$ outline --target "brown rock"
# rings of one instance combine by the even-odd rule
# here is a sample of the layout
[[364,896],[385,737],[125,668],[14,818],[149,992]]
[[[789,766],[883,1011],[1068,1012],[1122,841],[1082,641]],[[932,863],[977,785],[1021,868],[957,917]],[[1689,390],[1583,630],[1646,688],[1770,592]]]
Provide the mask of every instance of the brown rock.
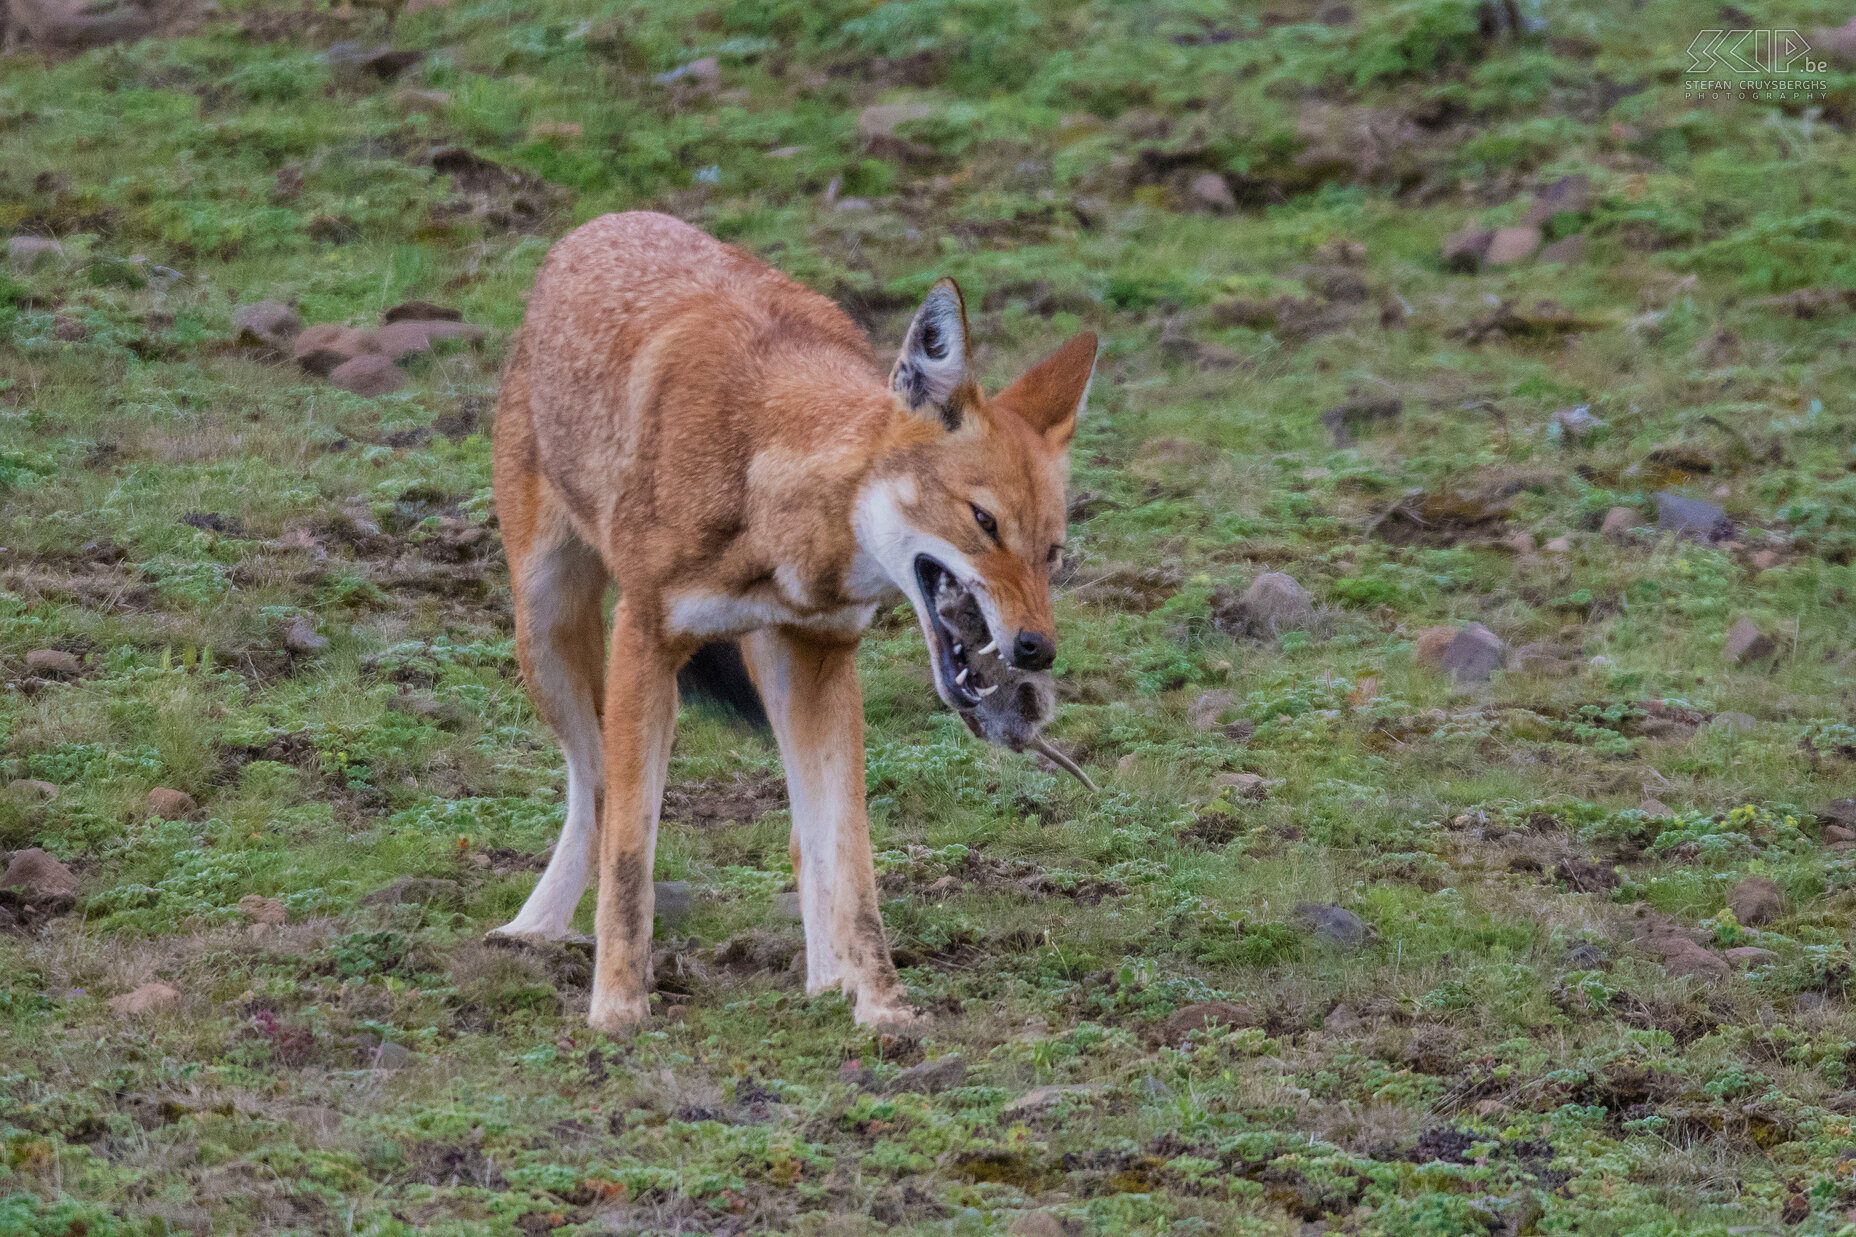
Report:
[[1729,964],[1719,956],[1683,937],[1669,936],[1655,938],[1656,947],[1661,954],[1665,971],[1672,976],[1693,978],[1712,983],[1728,979],[1732,973]]
[[394,96],[394,103],[403,114],[434,113],[442,112],[450,106],[453,98],[448,91],[414,88],[398,90]]
[[328,639],[317,632],[314,620],[306,615],[298,615],[285,626],[282,634],[283,642],[288,649],[298,652],[312,652],[327,648],[330,643]]
[[8,796],[17,801],[49,801],[57,798],[60,792],[58,786],[50,782],[36,779],[16,779],[7,786]]
[[1437,625],[1426,628],[1418,634],[1414,644],[1415,659],[1418,665],[1432,669],[1440,668],[1445,653],[1461,631],[1453,625]]
[[1236,208],[1236,201],[1231,189],[1224,177],[1214,172],[1207,171],[1195,176],[1189,184],[1187,195],[1190,202],[1195,209],[1221,214],[1228,213]]
[[198,804],[191,795],[173,788],[157,787],[149,792],[146,799],[146,810],[149,815],[171,820],[182,820],[192,815],[198,808]]
[[460,310],[425,301],[413,300],[396,305],[383,312],[382,319],[383,325],[391,325],[403,321],[426,322],[446,321],[460,322],[463,316]]
[[1856,797],[1845,797],[1825,802],[1812,813],[1826,826],[1845,828],[1847,840],[1856,840],[1856,833],[1847,831],[1856,828]]
[[1658,799],[1645,797],[1640,803],[1638,810],[1655,819],[1673,819],[1676,815],[1676,811]]
[[295,341],[302,331],[301,318],[294,308],[278,300],[265,300],[237,307],[231,319],[236,341],[245,346],[261,348],[268,353],[283,355],[291,352]]
[[859,114],[858,122],[860,135],[869,143],[895,138],[897,129],[903,124],[928,118],[934,114],[934,106],[928,103],[918,101],[873,104],[864,108]]
[[1742,665],[1755,663],[1772,657],[1777,651],[1776,642],[1764,634],[1750,618],[1743,617],[1729,629],[1724,648],[1724,656],[1729,663]]
[[1101,1088],[1094,1084],[1038,1086],[1005,1106],[1001,1114],[1008,1118],[1031,1115],[1054,1108],[1067,1097],[1087,1098],[1098,1094]]
[[1537,226],[1522,224],[1499,229],[1494,234],[1483,256],[1484,263],[1491,266],[1509,265],[1525,261],[1539,249],[1542,240],[1541,231]]
[[1451,271],[1473,272],[1479,269],[1485,252],[1489,247],[1495,235],[1493,231],[1470,223],[1446,239],[1441,247],[1444,266]]
[[1213,781],[1214,788],[1232,790],[1237,798],[1263,800],[1268,795],[1265,779],[1258,775],[1249,773],[1228,773],[1217,775]]
[[391,393],[404,387],[407,382],[407,375],[383,354],[363,354],[341,364],[328,374],[329,384],[364,397],[376,397]]
[[28,269],[57,258],[63,254],[62,246],[58,241],[32,236],[17,236],[9,238],[7,245],[8,261],[16,267]]
[[81,666],[74,654],[61,650],[49,649],[39,649],[28,652],[25,658],[25,668],[32,674],[50,678],[76,678],[81,672]]
[[382,354],[389,359],[396,362],[412,354],[429,350],[431,341],[426,322],[420,321],[399,321],[383,327],[375,334]]
[[1242,594],[1232,612],[1221,625],[1236,634],[1272,639],[1284,632],[1306,628],[1315,618],[1309,593],[1293,577],[1281,572],[1266,572],[1259,575]]
[[1587,240],[1584,234],[1574,234],[1547,245],[1539,252],[1537,260],[1543,264],[1549,263],[1574,264],[1581,262],[1585,255]]
[[1824,838],[1827,842],[1836,843],[1856,842],[1856,830],[1852,830],[1843,826],[1834,824],[1824,827]]
[[1507,538],[1504,544],[1517,555],[1525,556],[1537,552],[1538,544],[1533,534],[1526,531],[1519,531]]
[[175,989],[158,981],[144,984],[133,991],[110,999],[108,1003],[111,1010],[119,1016],[137,1016],[158,1011],[172,1005],[180,999],[180,993]]
[[331,323],[311,326],[298,335],[293,346],[293,355],[303,370],[320,376],[328,376],[341,365],[357,357],[381,352],[378,340],[373,332]]
[[1622,506],[1610,508],[1604,519],[1600,530],[1604,535],[1615,540],[1627,539],[1632,529],[1644,524],[1641,515],[1636,509]]
[[489,333],[487,328],[474,324],[441,320],[430,320],[419,323],[431,343],[456,340],[472,342],[486,338]]
[[1776,920],[1782,912],[1784,904],[1784,894],[1775,882],[1764,876],[1750,876],[1740,882],[1728,895],[1728,905],[1738,922],[1748,927],[1759,927]]
[[1237,1029],[1257,1026],[1259,1021],[1254,1011],[1245,1006],[1225,1001],[1210,1001],[1190,1005],[1180,1008],[1167,1018],[1162,1027],[1162,1041],[1169,1045],[1178,1045],[1192,1032],[1220,1024],[1227,1029]]
[[1067,1237],[1067,1231],[1058,1217],[1049,1210],[1039,1209],[1021,1214],[1007,1230],[1011,1237]]
[[1503,664],[1507,652],[1505,643],[1481,623],[1471,622],[1461,629],[1444,650],[1438,664],[1439,669],[1452,675],[1460,686],[1487,683],[1495,670]]
[[1227,691],[1209,691],[1200,696],[1191,707],[1189,715],[1195,729],[1208,731],[1219,728],[1221,715],[1235,706],[1237,702],[1234,694]]
[[1729,949],[1723,952],[1723,957],[1735,966],[1749,967],[1767,964],[1778,960],[1778,956],[1775,952],[1757,947],[1743,946]]
[[283,925],[289,922],[287,907],[282,901],[254,894],[241,897],[238,904],[239,911],[255,924],[270,925]]
[[74,50],[139,39],[149,34],[155,27],[154,17],[140,5],[120,1],[97,3],[86,0],[10,0],[11,25],[28,42],[63,50]]
[[1765,549],[1754,552],[1750,557],[1749,563],[1755,573],[1767,571],[1778,566],[1783,562],[1783,556],[1777,551],[1769,549]]
[[4,874],[0,879],[0,888],[20,889],[29,894],[42,897],[76,894],[79,884],[77,877],[61,862],[40,848],[34,847],[15,852]]

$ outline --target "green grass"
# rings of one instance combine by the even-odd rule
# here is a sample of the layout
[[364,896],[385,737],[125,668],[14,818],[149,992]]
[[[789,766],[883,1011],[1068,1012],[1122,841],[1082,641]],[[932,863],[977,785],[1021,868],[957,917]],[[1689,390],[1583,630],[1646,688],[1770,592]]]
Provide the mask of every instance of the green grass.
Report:
[[[1856,579],[1855,77],[1833,64],[1820,108],[1685,99],[1682,50],[1700,29],[1745,23],[1697,0],[1543,5],[1544,31],[1486,36],[1468,0],[1289,4],[663,3],[459,0],[415,14],[229,0],[196,30],[62,59],[14,54],[0,79],[0,233],[57,236],[62,255],[0,276],[0,777],[53,782],[58,795],[0,794],[0,850],[43,846],[80,877],[71,911],[0,934],[0,1234],[976,1232],[1362,1234],[1390,1237],[1856,1231],[1856,1023],[1848,1005],[1856,867],[1814,813],[1856,786],[1850,695]],[[686,710],[656,875],[693,886],[691,917],[662,931],[653,1027],[616,1039],[586,1030],[587,959],[479,944],[525,897],[562,817],[562,762],[518,681],[485,438],[502,360],[549,242],[605,210],[670,210],[840,298],[886,350],[934,277],[963,281],[986,379],[996,386],[1080,328],[1105,340],[1077,449],[1054,739],[1093,768],[1101,794],[971,739],[938,703],[907,611],[882,616],[864,644],[871,812],[892,946],[930,1027],[910,1040],[856,1030],[842,1001],[798,991],[779,762],[768,738]],[[403,392],[368,401],[232,345],[234,306],[269,297],[357,326],[409,297],[455,306],[494,335],[418,361]],[[1439,246],[1463,225],[1518,223],[1537,188],[1586,173],[1591,199],[1545,228],[1588,238],[1582,262],[1448,273]],[[1565,658],[1563,677],[1509,670],[1465,691],[1414,661],[1424,627],[1472,620]],[[1719,982],[1673,977],[1632,939],[1650,915],[1774,956]],[[1216,617],[1263,570],[1293,574],[1320,607],[1309,632],[1236,638]],[[1727,547],[1598,531],[1618,504],[1651,530],[1660,489],[1717,501],[1742,531]],[[1506,502],[1505,519],[1395,545],[1373,520],[1414,491]],[[1324,944],[1296,915],[1301,902],[1344,905],[1375,930],[1356,951]],[[424,53],[392,82],[328,63],[343,38]],[[1570,336],[1470,329],[1545,299],[1589,324]],[[1786,890],[1779,918],[1746,928],[1724,908],[1749,874]],[[1212,999],[1244,1006],[1250,1027],[1164,1035],[1176,1010]],[[1322,411],[1388,395],[1403,412],[1337,444]],[[1724,633],[1745,614],[1779,644],[1769,663],[1725,664]],[[958,1054],[965,1081],[931,1094],[890,1090],[903,1068]],[[517,173],[485,191],[431,166],[453,147]],[[873,102],[926,102],[929,114],[872,143],[858,114]],[[1788,0],[1750,23],[1813,32],[1848,13]],[[455,882],[419,904],[362,902],[405,875]],[[180,1000],[136,1018],[107,1001],[158,979]],[[1580,443],[1550,432],[1552,413],[1584,403],[1606,426]],[[72,681],[30,675],[25,654],[52,647],[82,659]],[[1190,181],[1223,174],[1239,209],[1195,212]],[[194,796],[188,820],[150,818],[154,787]],[[290,923],[254,930],[246,896],[281,900]],[[329,647],[292,652],[284,633],[307,615]],[[1215,787],[1225,772],[1266,778],[1260,801]],[[716,83],[653,79],[713,55]],[[1191,720],[1207,692],[1230,694],[1215,727]],[[417,1054],[405,1069],[373,1069],[384,1041]],[[1577,860],[1618,883],[1580,893]]]

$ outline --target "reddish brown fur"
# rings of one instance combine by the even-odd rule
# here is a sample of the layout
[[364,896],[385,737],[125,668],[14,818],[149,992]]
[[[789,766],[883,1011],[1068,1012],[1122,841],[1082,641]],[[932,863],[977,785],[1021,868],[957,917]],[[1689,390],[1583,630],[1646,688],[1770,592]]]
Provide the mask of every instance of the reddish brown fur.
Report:
[[[860,492],[875,480],[906,481],[908,521],[968,553],[1007,623],[1055,636],[1049,601],[1049,547],[1063,539],[1065,451],[1095,351],[1093,336],[1074,340],[989,403],[975,384],[961,393],[963,423],[955,432],[898,406],[864,337],[835,305],[741,251],[661,214],[636,213],[601,217],[565,237],[547,257],[504,380],[495,435],[495,492],[515,590],[520,660],[542,711],[571,750],[588,716],[602,716],[605,805],[599,840],[600,905],[593,1024],[610,1028],[643,1018],[651,913],[650,861],[675,705],[674,672],[703,638],[766,630],[743,646],[781,738],[790,778],[810,778],[805,797],[838,836],[827,863],[805,853],[802,868],[829,876],[815,930],[832,935],[819,969],[857,998],[860,1021],[906,1016],[880,931],[863,806],[861,703],[850,655],[874,600],[851,515]],[[599,618],[599,590],[608,574],[621,589],[608,651]],[[996,515],[1004,545],[995,545],[973,522],[977,494]]]

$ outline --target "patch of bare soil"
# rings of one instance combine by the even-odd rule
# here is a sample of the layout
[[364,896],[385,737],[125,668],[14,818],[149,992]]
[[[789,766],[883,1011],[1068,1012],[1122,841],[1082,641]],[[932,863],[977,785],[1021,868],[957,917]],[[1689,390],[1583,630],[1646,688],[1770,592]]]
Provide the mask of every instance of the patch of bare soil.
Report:
[[662,819],[702,829],[752,823],[767,812],[784,808],[788,802],[785,782],[779,775],[761,772],[737,772],[729,777],[682,783],[667,788],[663,797]]

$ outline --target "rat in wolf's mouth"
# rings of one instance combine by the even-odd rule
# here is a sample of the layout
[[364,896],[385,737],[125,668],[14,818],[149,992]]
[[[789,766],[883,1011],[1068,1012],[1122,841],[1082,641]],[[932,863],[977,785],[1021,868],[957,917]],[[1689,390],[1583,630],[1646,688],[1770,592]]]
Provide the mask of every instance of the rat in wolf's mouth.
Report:
[[959,643],[961,661],[967,674],[966,685],[980,697],[978,705],[958,712],[973,735],[1016,752],[1030,750],[1039,753],[1093,791],[1099,788],[1078,764],[1043,738],[1040,732],[1054,715],[1056,696],[1053,680],[1049,672],[1021,670],[1008,664],[998,652],[976,599],[948,573],[942,573],[931,602],[941,621]]

